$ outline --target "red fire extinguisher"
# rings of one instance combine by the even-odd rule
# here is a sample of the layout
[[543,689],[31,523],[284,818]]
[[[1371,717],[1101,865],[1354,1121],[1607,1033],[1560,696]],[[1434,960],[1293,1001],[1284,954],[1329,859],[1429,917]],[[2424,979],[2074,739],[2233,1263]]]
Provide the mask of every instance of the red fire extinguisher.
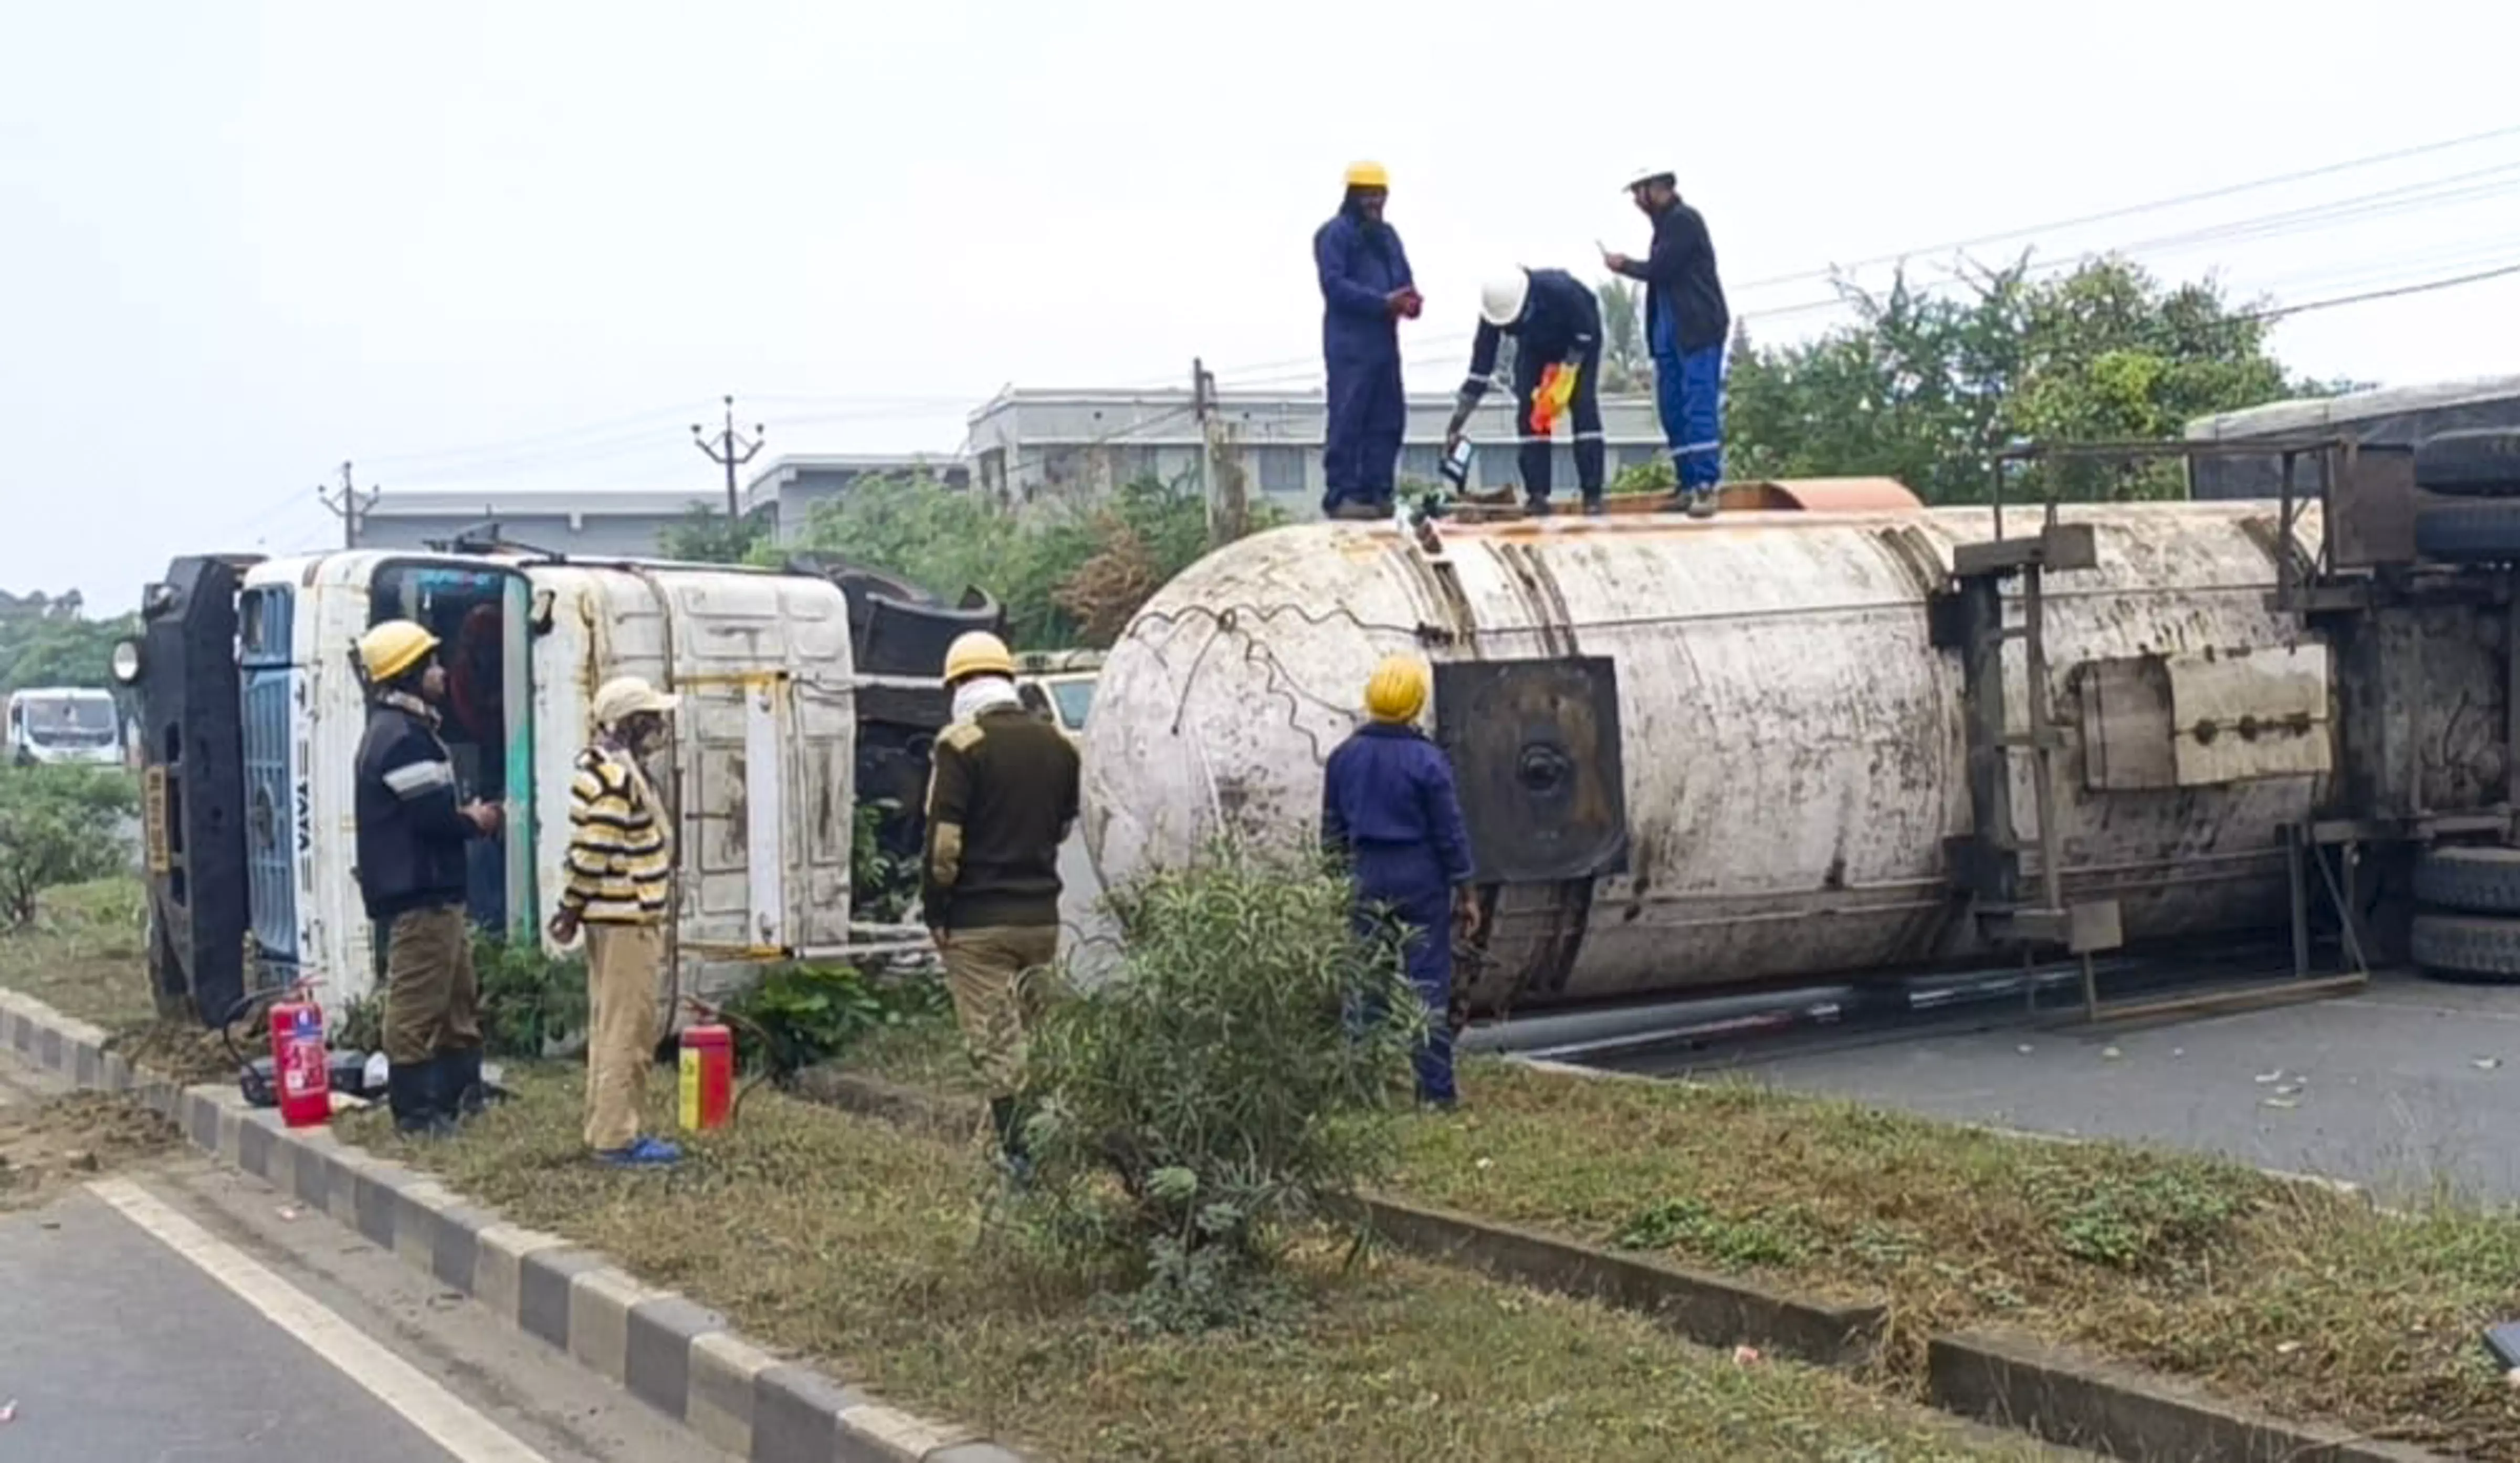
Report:
[[270,1008],[270,1034],[278,1106],[286,1126],[300,1127],[327,1122],[331,1115],[329,1065],[322,1010],[303,983]]
[[732,1099],[734,1055],[732,1032],[725,1025],[711,1022],[687,1027],[681,1034],[679,1048],[680,1126],[687,1131],[714,1129],[727,1122]]

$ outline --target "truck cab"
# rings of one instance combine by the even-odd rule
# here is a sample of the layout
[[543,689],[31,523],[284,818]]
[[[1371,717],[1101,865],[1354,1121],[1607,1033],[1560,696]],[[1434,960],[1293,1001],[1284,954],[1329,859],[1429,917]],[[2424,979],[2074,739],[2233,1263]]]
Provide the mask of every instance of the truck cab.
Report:
[[124,761],[122,721],[111,692],[96,688],[48,687],[22,689],[9,696],[5,717],[10,759],[18,765],[62,764],[118,765]]
[[[351,551],[284,559],[180,559],[143,598],[144,636],[116,653],[116,672],[135,684],[143,708],[144,846],[153,902],[152,963],[161,1003],[214,1024],[249,996],[312,977],[328,1003],[367,996],[382,980],[382,934],[367,920],[355,874],[354,767],[369,703],[354,645],[367,628],[390,617],[416,620],[436,635],[448,681],[441,732],[457,770],[460,796],[506,803],[502,835],[472,846],[467,905],[476,929],[515,943],[539,941],[563,879],[572,761],[593,734],[587,704],[604,680],[633,673],[682,697],[673,739],[651,769],[676,830],[676,890],[658,999],[669,1028],[686,1014],[682,998],[722,996],[769,961],[829,957],[849,945],[854,695],[846,607],[838,588],[807,574],[657,562],[567,560],[523,549],[443,553]],[[242,879],[220,876],[231,853]]]

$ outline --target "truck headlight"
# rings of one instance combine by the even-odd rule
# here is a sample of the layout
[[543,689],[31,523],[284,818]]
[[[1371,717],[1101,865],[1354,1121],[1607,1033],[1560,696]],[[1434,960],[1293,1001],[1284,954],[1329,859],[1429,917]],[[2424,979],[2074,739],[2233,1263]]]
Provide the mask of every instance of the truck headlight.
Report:
[[109,670],[114,681],[126,686],[135,685],[143,668],[140,641],[128,638],[115,643],[111,653]]

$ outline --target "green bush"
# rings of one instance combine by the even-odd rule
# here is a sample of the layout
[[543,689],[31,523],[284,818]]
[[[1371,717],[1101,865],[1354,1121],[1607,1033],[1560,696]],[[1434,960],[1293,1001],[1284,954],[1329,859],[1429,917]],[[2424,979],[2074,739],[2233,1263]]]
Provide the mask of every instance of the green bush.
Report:
[[735,1034],[739,1060],[748,1067],[765,1067],[777,1078],[838,1057],[871,1031],[937,1017],[946,1009],[948,998],[942,983],[931,976],[897,980],[879,980],[847,966],[795,964],[777,966],[724,1007]]
[[[1034,1231],[1061,1259],[1101,1268],[1118,1255],[1143,1276],[1128,1302],[1133,1321],[1148,1328],[1181,1330],[1236,1323],[1265,1313],[1278,1294],[1275,1263],[1290,1227],[1326,1216],[1336,1200],[1383,1172],[1395,1155],[1396,1118],[1408,1094],[1408,1053],[1426,1020],[1392,946],[1352,934],[1350,885],[1326,870],[1222,845],[1195,867],[1156,874],[1106,897],[1124,935],[1123,966],[1106,982],[1051,1007],[1028,1046],[1025,1097],[1035,1114],[1025,1127],[1036,1167],[1024,1201]],[[1379,1004],[1391,1017],[1351,1030],[1344,1013]],[[1120,1193],[1102,1179],[1116,1171]]]
[[39,894],[45,890],[101,879],[126,870],[133,852],[122,839],[118,826],[137,809],[136,780],[125,771],[94,767],[39,765],[0,767],[0,923],[20,929],[35,921]]
[[857,922],[882,924],[899,922],[919,892],[919,861],[914,857],[901,857],[887,850],[880,840],[883,826],[899,807],[891,800],[873,800],[857,803],[854,815],[852,861],[852,901]]
[[550,1045],[584,1030],[588,1017],[586,961],[582,955],[552,956],[537,942],[518,945],[476,931],[472,941],[485,1049],[492,1054],[517,1058],[540,1058]]

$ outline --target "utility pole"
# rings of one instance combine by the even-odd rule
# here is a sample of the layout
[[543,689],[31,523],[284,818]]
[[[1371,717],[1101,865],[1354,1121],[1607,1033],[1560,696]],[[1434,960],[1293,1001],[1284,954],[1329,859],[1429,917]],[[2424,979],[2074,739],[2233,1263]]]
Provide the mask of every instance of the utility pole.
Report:
[[340,467],[340,480],[338,493],[320,484],[317,489],[319,500],[343,523],[343,548],[357,548],[360,527],[365,515],[381,497],[381,488],[372,485],[363,493],[353,485],[352,464],[345,460]]
[[722,431],[713,442],[698,423],[692,426],[695,442],[706,456],[724,468],[727,511],[731,526],[742,520],[737,474],[740,467],[749,462],[760,449],[766,432],[760,424],[754,424],[749,441],[737,434],[732,408],[733,396],[723,397],[725,413]]
[[1192,372],[1192,407],[1201,432],[1203,445],[1198,458],[1199,484],[1206,514],[1211,548],[1240,537],[1248,526],[1244,480],[1240,466],[1230,457],[1231,434],[1218,410],[1216,382],[1201,360],[1194,357]]

